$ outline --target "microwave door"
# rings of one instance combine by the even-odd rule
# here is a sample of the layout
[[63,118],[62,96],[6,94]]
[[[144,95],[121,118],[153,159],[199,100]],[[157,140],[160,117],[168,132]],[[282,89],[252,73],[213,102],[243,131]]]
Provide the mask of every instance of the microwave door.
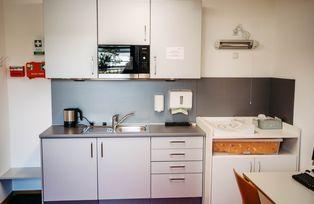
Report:
[[134,60],[135,52],[134,54],[135,50],[133,46],[110,45],[102,45],[104,46],[99,46],[98,51],[98,55],[99,59],[98,63],[99,74],[99,78],[107,78],[112,79],[117,78],[115,79],[122,78],[120,79],[133,78],[137,78],[138,76],[138,71],[134,69],[138,66],[133,65],[136,60]]

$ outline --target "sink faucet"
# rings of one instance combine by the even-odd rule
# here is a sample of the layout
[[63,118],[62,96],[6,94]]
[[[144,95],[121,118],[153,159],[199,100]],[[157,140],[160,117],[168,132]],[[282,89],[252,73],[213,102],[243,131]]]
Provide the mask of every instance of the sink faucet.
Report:
[[119,114],[116,114],[112,116],[112,127],[115,132],[117,127],[118,126],[129,117],[135,114],[134,112],[131,112],[125,115],[120,119],[119,118]]

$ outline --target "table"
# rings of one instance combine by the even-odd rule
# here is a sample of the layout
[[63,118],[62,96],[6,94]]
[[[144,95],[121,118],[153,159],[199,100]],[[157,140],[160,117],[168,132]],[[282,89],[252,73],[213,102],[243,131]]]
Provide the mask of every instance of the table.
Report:
[[296,181],[290,176],[298,172],[256,172],[254,173],[243,173],[244,177],[257,187],[261,193],[265,195],[268,198],[274,203],[279,204],[314,204],[314,192],[302,185]]

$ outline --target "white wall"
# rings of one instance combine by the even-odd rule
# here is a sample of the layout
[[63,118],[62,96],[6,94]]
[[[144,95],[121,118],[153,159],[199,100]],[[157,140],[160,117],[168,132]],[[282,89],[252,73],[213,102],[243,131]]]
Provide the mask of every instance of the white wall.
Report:
[[[38,135],[51,125],[51,85],[50,80],[44,79],[36,79],[30,80],[26,78],[19,79],[17,78],[8,78],[8,95],[9,101],[11,153],[11,167],[40,166],[40,141]],[[33,40],[39,37],[43,37],[42,4],[42,0],[4,0],[5,32],[5,42],[6,54],[8,57],[8,64],[21,66],[30,61],[41,61],[44,57],[37,57],[33,56]]]
[[276,77],[291,78],[296,79],[294,124],[302,129],[301,152],[301,168],[308,168],[311,164],[311,156],[314,145],[314,130],[313,126],[314,106],[314,22],[314,0],[277,0],[276,21],[275,52],[274,74]]
[[[275,0],[203,0],[203,33],[202,40],[203,44],[202,69],[202,77],[249,77],[251,76],[266,77],[272,76],[273,68],[273,52],[274,20]],[[213,47],[216,40],[223,39],[232,39],[237,37],[233,36],[233,30],[238,24],[242,24],[245,30],[250,31],[252,38],[259,41],[261,45],[257,49],[252,51],[246,50],[239,51],[221,50],[217,50]],[[233,53],[235,52],[239,53],[239,59],[233,59]]]
[[[8,104],[8,99],[7,84],[5,67],[5,63],[0,63],[0,146],[0,175],[1,175],[10,168],[10,149],[9,126],[8,119],[9,121]],[[0,57],[5,57],[4,36],[4,25],[3,6],[3,2],[4,1],[0,0]],[[11,191],[11,182],[0,182],[0,204],[4,200]]]
[[[243,77],[258,76],[256,77],[270,76],[296,79],[295,107],[294,122],[302,131],[301,158],[301,168],[305,168],[311,164],[311,156],[314,144],[314,133],[312,118],[314,114],[314,47],[314,0],[208,0],[203,0],[203,36],[202,77]],[[217,39],[234,38],[232,31],[237,24],[242,24],[244,28],[252,33],[252,38],[259,41],[261,45],[257,50],[249,51],[215,50],[214,44]],[[234,51],[239,53],[239,59],[232,59]]]

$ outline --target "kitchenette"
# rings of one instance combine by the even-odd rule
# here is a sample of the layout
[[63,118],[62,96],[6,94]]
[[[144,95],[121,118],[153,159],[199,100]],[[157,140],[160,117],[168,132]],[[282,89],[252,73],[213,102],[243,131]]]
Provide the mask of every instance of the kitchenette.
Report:
[[[281,56],[286,41],[282,42],[285,4],[282,0],[256,1],[241,0],[237,3],[229,0],[57,0],[0,0],[0,107],[2,124],[0,130],[0,204],[21,204],[13,200],[21,195],[25,200],[21,203],[67,204],[242,204],[243,196],[235,177],[236,172],[245,176],[273,172],[299,172],[308,168],[308,153],[312,151],[312,128],[304,127],[309,120],[301,119],[300,109],[308,104],[299,102],[302,80],[296,81],[296,77],[285,76],[279,67],[287,67],[279,58],[295,58]],[[273,200],[259,188],[261,204],[273,203],[287,204]],[[311,107],[302,114],[309,114]],[[312,99],[306,95],[306,103]],[[313,198],[311,194],[304,203]]]
[[[295,171],[299,170],[299,152],[300,130],[286,123],[278,123],[283,128],[275,128],[268,125],[266,128],[258,124],[265,120],[272,125],[277,122],[272,119],[263,119],[256,117],[211,117],[198,117],[197,122],[186,126],[163,124],[123,124],[108,126],[91,126],[81,125],[73,127],[64,127],[64,125],[53,125],[40,135],[41,143],[43,186],[43,198],[45,203],[52,203],[64,201],[80,201],[80,203],[191,203],[229,203],[233,201],[242,202],[232,173],[233,168],[243,172]],[[119,119],[123,121],[134,113],[132,113]],[[113,121],[119,116],[113,115]],[[227,197],[222,195],[228,193]]]
[[[191,203],[201,203],[202,197],[204,133],[199,127],[166,127],[162,125],[146,125],[144,129],[137,129],[133,126],[127,126],[119,126],[115,132],[111,131],[109,127],[95,127],[84,133],[81,128],[65,128],[61,126],[53,126],[40,135],[41,139],[43,166],[43,191],[44,201],[48,203],[54,201],[95,201],[90,203],[112,203],[156,203],[170,202]],[[57,169],[54,167],[63,167]]]

